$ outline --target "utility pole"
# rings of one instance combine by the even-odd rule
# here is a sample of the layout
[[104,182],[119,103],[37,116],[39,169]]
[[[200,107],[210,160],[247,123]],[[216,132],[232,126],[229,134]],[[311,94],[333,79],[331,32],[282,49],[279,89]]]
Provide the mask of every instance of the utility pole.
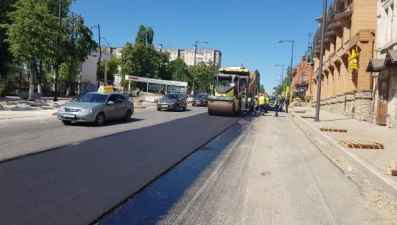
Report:
[[[196,58],[198,43],[204,43],[208,44],[208,41],[197,41],[196,39],[194,46],[194,58],[193,56],[194,60],[193,65],[194,69],[197,69],[195,68],[196,64]],[[193,78],[193,82],[192,87],[191,94],[193,97],[195,86],[195,79],[196,73],[195,73]]]
[[317,92],[316,107],[315,122],[319,122],[320,121],[319,116],[320,106],[321,94],[321,90],[322,70],[323,63],[324,43],[324,39],[326,20],[326,14],[327,4],[327,0],[324,0],[323,3],[323,11],[322,22],[321,39],[320,58],[319,67],[319,71],[317,81]]
[[101,46],[101,37],[100,28],[100,24],[98,24],[98,36],[99,52],[99,56],[97,64],[97,86],[99,89],[100,83],[99,77],[100,65],[102,53]]
[[[59,72],[60,56],[58,55],[56,56],[55,69],[55,82],[54,89],[55,93],[53,101],[58,101],[58,88]],[[57,36],[57,47],[60,48],[60,43],[59,36],[61,32],[61,20],[62,4],[62,0],[59,0],[58,11],[58,26],[59,32]]]

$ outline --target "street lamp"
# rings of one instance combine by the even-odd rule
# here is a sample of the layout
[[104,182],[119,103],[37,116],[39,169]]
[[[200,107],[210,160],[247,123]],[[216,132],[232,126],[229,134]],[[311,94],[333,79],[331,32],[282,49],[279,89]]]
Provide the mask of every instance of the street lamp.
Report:
[[[291,42],[292,44],[291,56],[290,69],[291,70],[290,75],[291,76],[290,79],[290,89],[291,89],[290,91],[292,92],[291,83],[292,85],[292,76],[293,70],[292,68],[293,64],[293,60],[294,44],[294,39],[290,40],[280,40],[279,43],[287,42]],[[292,94],[290,94],[289,99],[290,97],[290,102],[291,100]]]
[[280,83],[281,93],[277,93],[280,94],[281,94],[283,90],[282,87],[282,81],[283,83],[282,78],[282,74],[275,74],[275,76],[280,76]]
[[321,40],[320,54],[319,71],[317,81],[317,90],[316,109],[315,122],[319,122],[320,121],[319,116],[320,107],[321,89],[321,80],[323,60],[324,46],[324,38],[326,19],[326,14],[327,4],[327,0],[323,0],[323,12],[322,21]]
[[[278,65],[274,65],[277,66],[281,66],[282,67],[281,80],[284,80],[283,79],[283,74],[284,68],[284,64],[280,65],[282,64]],[[282,83],[283,81],[280,82]]]
[[[194,60],[193,65],[195,68],[196,64],[196,59],[197,49],[198,43],[203,43],[207,44],[210,42],[206,41],[197,41],[196,39],[194,46],[193,44],[194,48]],[[195,75],[197,74],[194,74],[193,81],[192,89],[191,92],[192,97],[194,93],[195,79]]]

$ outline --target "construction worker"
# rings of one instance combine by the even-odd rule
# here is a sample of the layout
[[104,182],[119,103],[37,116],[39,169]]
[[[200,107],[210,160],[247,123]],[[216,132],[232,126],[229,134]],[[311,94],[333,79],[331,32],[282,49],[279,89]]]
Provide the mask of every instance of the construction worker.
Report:
[[280,105],[280,97],[277,95],[274,96],[276,97],[275,104],[275,116],[278,117],[278,113]]
[[268,113],[267,109],[268,111],[268,108],[270,101],[269,97],[266,93],[265,95],[265,113]]
[[264,115],[265,111],[265,98],[263,94],[262,93],[258,99],[259,100],[260,114],[263,115]]
[[257,94],[254,99],[254,102],[255,106],[254,104],[255,110],[254,112],[256,116],[257,115],[259,114],[259,98],[258,100],[259,96]]

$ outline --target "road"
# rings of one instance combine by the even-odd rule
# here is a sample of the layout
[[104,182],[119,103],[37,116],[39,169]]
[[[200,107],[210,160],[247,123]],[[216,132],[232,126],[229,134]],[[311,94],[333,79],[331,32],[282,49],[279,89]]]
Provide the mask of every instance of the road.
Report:
[[[125,224],[229,224],[271,224],[276,225],[292,224],[296,225],[305,224],[327,225],[334,224],[354,225],[359,224],[373,225],[397,223],[382,213],[383,209],[363,196],[359,187],[347,177],[313,145],[302,130],[288,117],[281,113],[281,117],[267,116],[256,118],[252,124],[245,118],[214,140],[205,148],[193,154],[182,163],[114,212],[102,219],[98,224],[102,225]],[[201,166],[203,160],[210,161],[210,166]]]
[[[33,147],[37,148],[65,144],[69,145],[25,157],[20,157],[13,160],[7,160],[0,163],[0,224],[88,224],[116,205],[129,197],[191,153],[236,122],[240,118],[214,117],[208,116],[204,107],[185,112],[159,112],[149,109],[135,116],[135,122],[125,124],[116,122],[102,128],[87,126],[64,126],[59,121],[55,122],[50,121],[35,131],[34,124],[48,121],[27,122],[32,129],[18,135],[31,134],[30,138],[38,139],[38,143]],[[8,142],[3,138],[3,144],[19,149],[25,145],[29,148],[28,141],[17,145],[15,138]],[[12,125],[5,124],[10,127],[7,135],[14,135],[18,133]],[[94,139],[90,139],[104,134],[109,135]],[[57,143],[44,143],[53,140]]]
[[[8,138],[18,135],[41,132],[40,141],[34,148],[58,146],[54,149],[0,163],[0,224],[87,224],[91,223],[108,224],[394,224],[360,193],[360,188],[347,177],[316,148],[294,122],[283,114],[276,118],[270,114],[263,117],[246,117],[236,123],[239,118],[211,117],[205,113],[206,108],[194,108],[186,112],[158,112],[153,109],[138,111],[131,123],[114,122],[104,127],[82,126],[64,126],[55,120],[12,122],[3,123],[7,128]],[[3,143],[19,151],[29,143],[17,144],[2,138]],[[189,154],[234,123],[234,125],[194,154]],[[30,131],[20,132],[16,127],[26,124]],[[44,143],[54,139],[55,143]],[[45,128],[36,125],[44,123]],[[103,214],[114,208],[109,214]]]
[[183,112],[162,111],[160,114],[154,106],[143,109],[136,109],[131,121],[128,123],[124,123],[117,121],[111,121],[105,126],[101,127],[97,127],[90,125],[77,125],[65,126],[54,116],[49,116],[26,118],[20,119],[0,120],[0,127],[1,131],[0,140],[0,161],[2,161],[20,156],[24,156],[28,154],[32,154],[46,150],[51,149],[70,144],[80,143],[87,140],[101,137],[127,131],[139,129],[168,121],[171,121],[180,118],[184,118],[202,113],[206,113],[206,107],[193,107],[189,106],[187,111]]

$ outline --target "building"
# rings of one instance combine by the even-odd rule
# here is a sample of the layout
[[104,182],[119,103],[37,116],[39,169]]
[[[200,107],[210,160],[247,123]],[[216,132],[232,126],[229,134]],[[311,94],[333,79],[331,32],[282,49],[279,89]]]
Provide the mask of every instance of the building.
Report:
[[[327,18],[323,18],[317,19],[320,23],[325,19],[326,23],[322,71],[319,71],[319,65],[321,41],[321,24],[314,38],[313,44],[314,48],[314,60],[315,64],[314,68],[313,87],[313,107],[317,100],[317,86],[321,85],[321,97],[320,102],[321,108],[329,111],[348,115],[360,120],[372,121],[372,101],[373,97],[372,92],[373,80],[370,73],[366,69],[369,60],[373,58],[377,20],[376,15],[377,1],[345,0],[335,0],[328,11]],[[319,85],[317,78],[321,74],[321,83]]]
[[295,96],[296,96],[306,100],[311,100],[313,97],[313,84],[312,86],[313,79],[314,69],[313,71],[314,63],[313,58],[312,47],[309,47],[306,52],[304,56],[301,58],[301,62],[297,66],[296,71],[293,75],[291,82],[291,87],[290,87],[294,97]]
[[193,66],[194,64],[194,58],[195,56],[196,58],[196,65],[200,63],[201,62],[210,63],[210,62],[217,66],[219,68],[221,67],[221,63],[222,55],[221,51],[217,50],[205,49],[197,49],[196,54],[196,57],[195,55],[195,49],[163,49],[161,45],[156,49],[159,51],[169,52],[170,56],[170,61],[172,61],[178,58],[179,58],[183,59],[185,63],[189,66]]
[[375,98],[373,106],[376,117],[376,123],[380,125],[386,125],[390,127],[397,127],[397,80],[396,73],[397,75],[397,32],[396,34],[397,25],[395,21],[395,8],[397,1],[395,0],[377,0],[377,11],[376,15],[377,21],[376,41],[374,55],[373,59],[369,60],[366,70],[372,73],[374,80],[374,84]]
[[[99,58],[99,53],[95,51],[96,52],[92,52],[88,55],[86,60],[81,64],[81,71],[79,79],[79,88],[78,93],[81,94],[91,91],[96,91],[97,85],[97,65]],[[102,52],[101,57],[101,61],[106,61],[110,60],[110,54],[105,52]]]

